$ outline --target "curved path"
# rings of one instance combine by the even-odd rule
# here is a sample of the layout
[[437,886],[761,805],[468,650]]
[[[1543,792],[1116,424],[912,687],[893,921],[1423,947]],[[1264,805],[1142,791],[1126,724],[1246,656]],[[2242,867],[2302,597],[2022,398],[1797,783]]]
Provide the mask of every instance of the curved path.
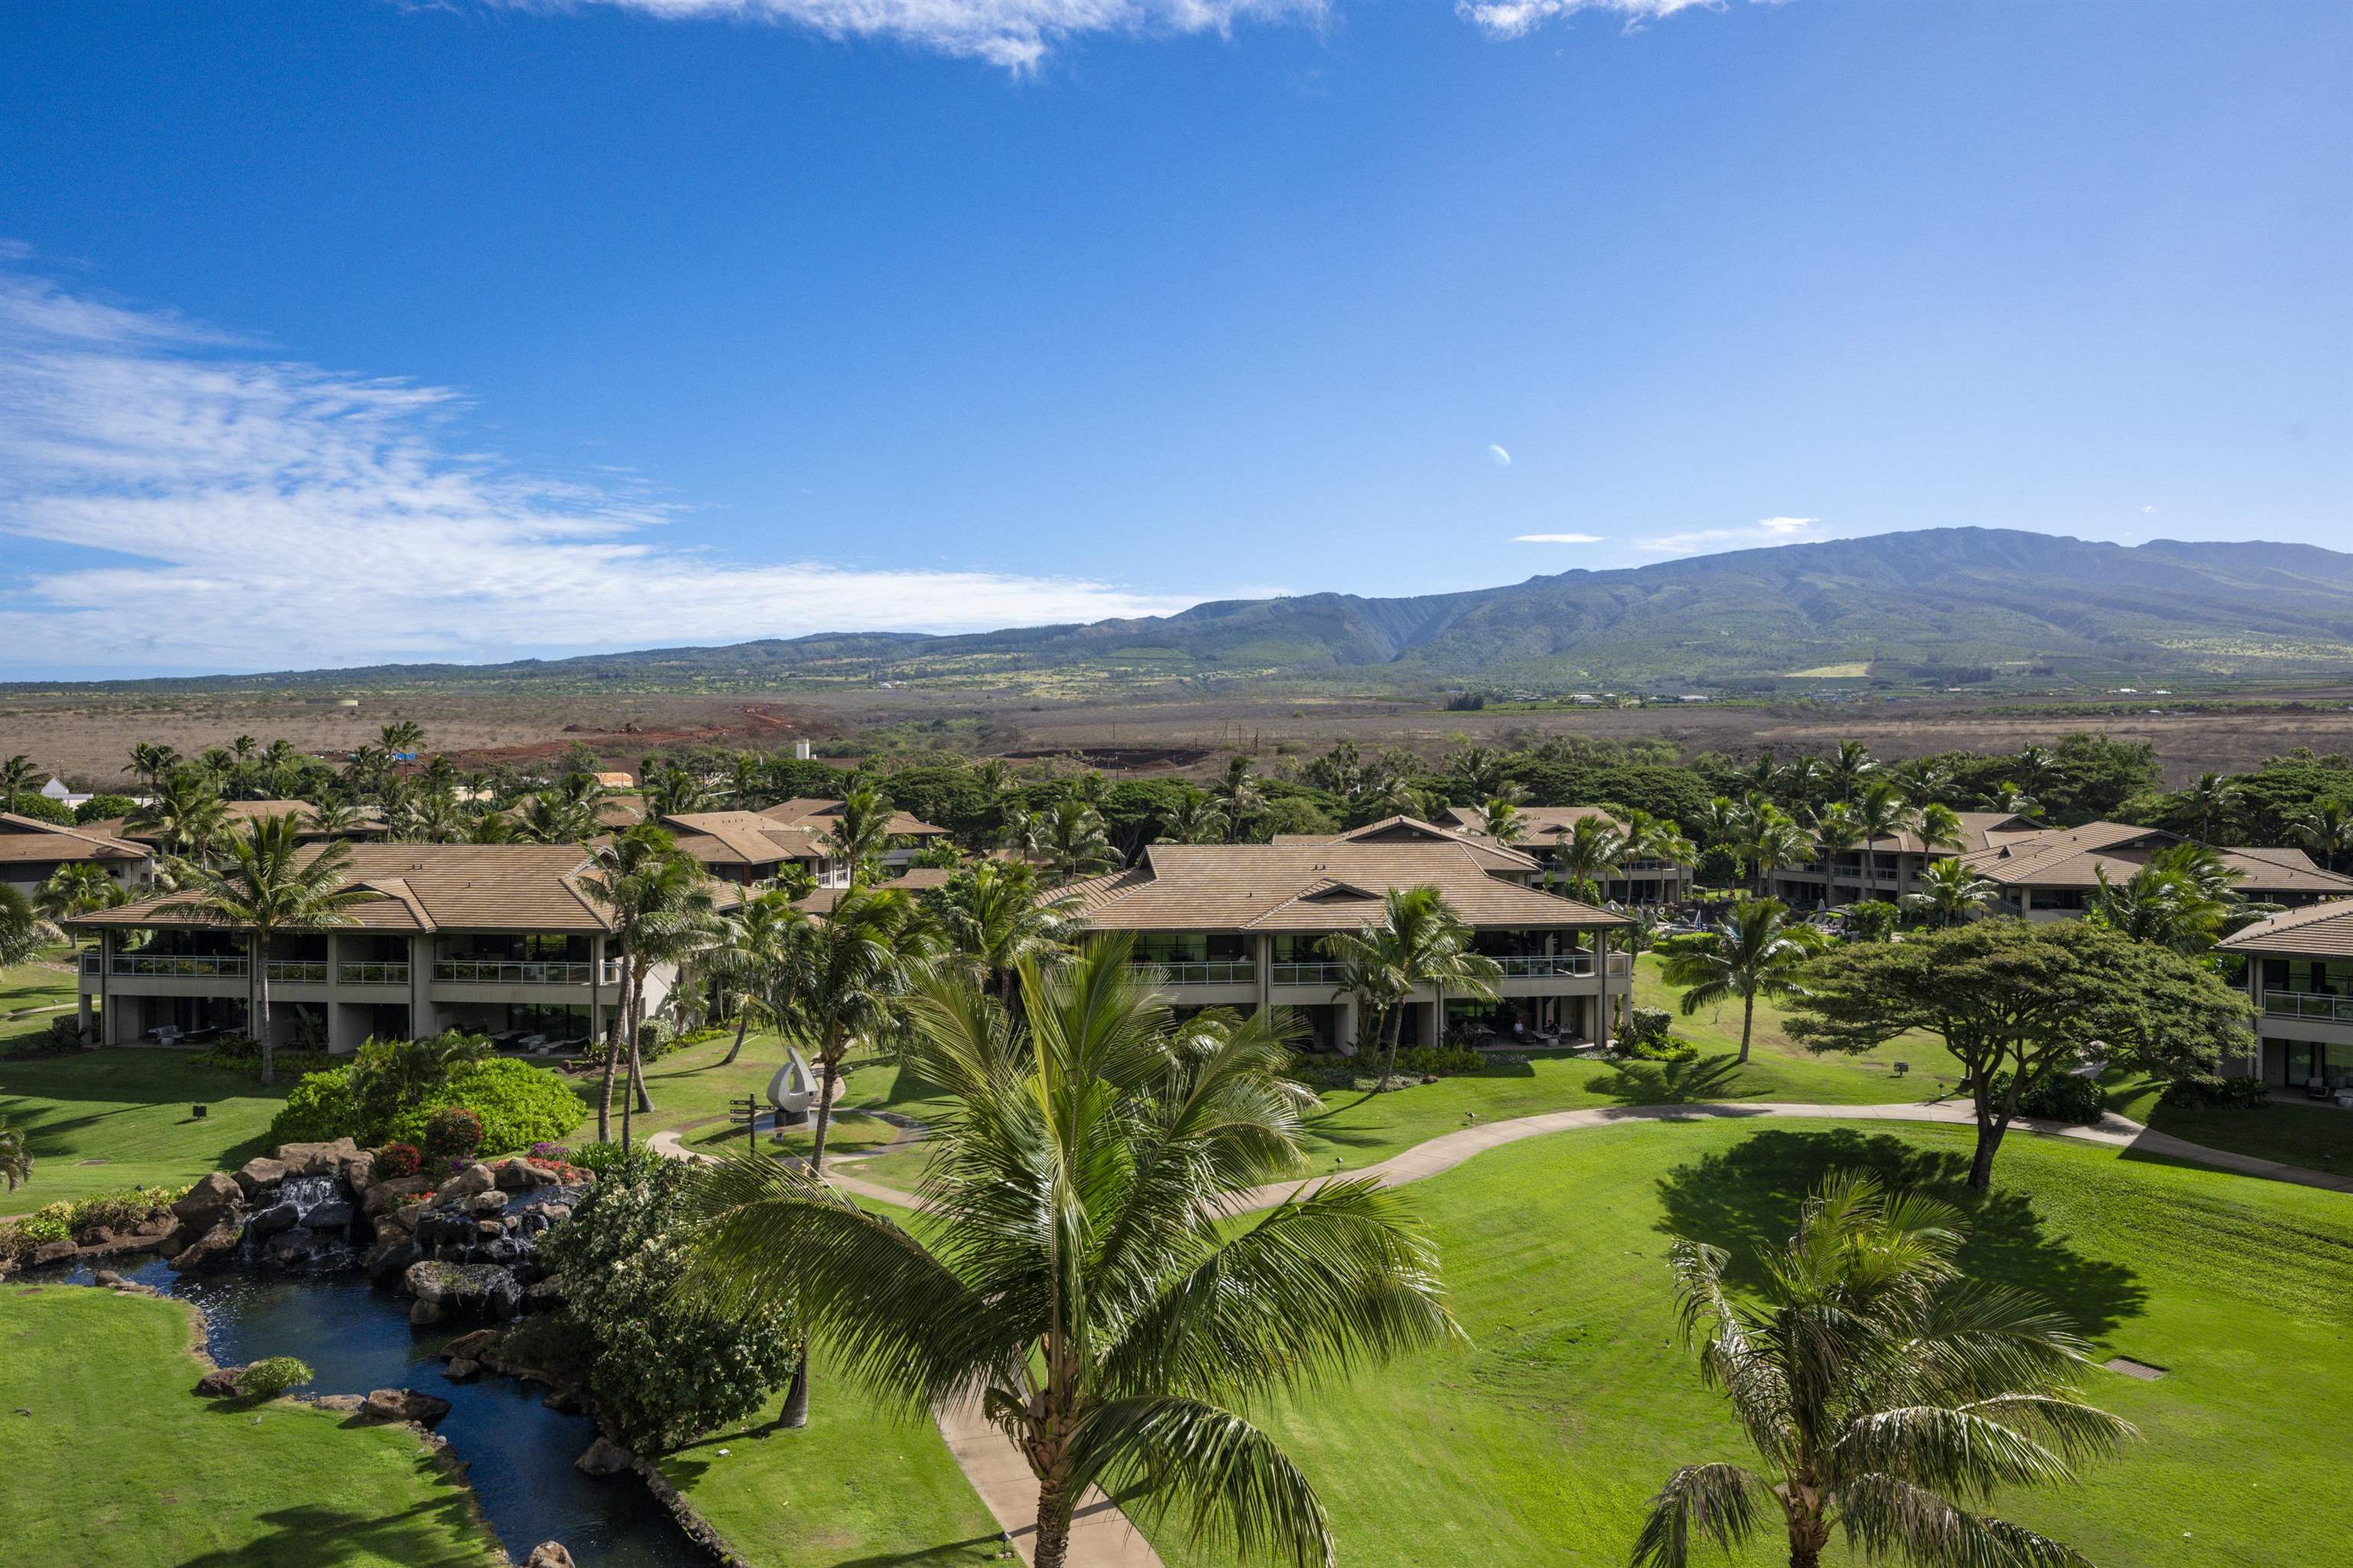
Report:
[[[1533,1137],[1585,1128],[1648,1121],[1788,1118],[1974,1125],[1974,1111],[1968,1102],[1938,1101],[1923,1103],[1826,1104],[1764,1102],[1589,1107],[1546,1113],[1476,1125],[1434,1138],[1374,1165],[1337,1175],[1401,1184],[1440,1174],[1486,1150]],[[1037,1484],[1018,1449],[975,1408],[940,1412],[936,1419],[952,1454],[1025,1561],[1031,1559]],[[2353,1179],[2195,1144],[2112,1114],[2090,1127],[2018,1118],[2010,1129],[2131,1150],[2259,1177],[2353,1194]],[[1091,1490],[1074,1520],[1068,1560],[1070,1568],[1160,1568],[1160,1561],[1144,1538],[1110,1500]],[[836,1169],[828,1179],[846,1192],[904,1207],[914,1205],[913,1196]],[[1332,1177],[1318,1176],[1254,1189],[1241,1205],[1245,1212],[1266,1208]],[[681,1147],[672,1132],[654,1135],[649,1144],[671,1158],[709,1159]]]

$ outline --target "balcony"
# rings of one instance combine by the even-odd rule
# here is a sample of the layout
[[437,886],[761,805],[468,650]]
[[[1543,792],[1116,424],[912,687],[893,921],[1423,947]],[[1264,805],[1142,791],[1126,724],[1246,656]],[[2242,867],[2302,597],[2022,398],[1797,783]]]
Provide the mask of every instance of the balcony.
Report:
[[1244,985],[1256,983],[1256,966],[1254,960],[1166,960],[1136,959],[1136,967],[1159,969],[1165,984],[1175,986]]
[[408,986],[412,969],[408,963],[397,961],[383,962],[360,961],[340,963],[337,968],[338,983],[348,986]]
[[98,976],[103,972],[103,956],[97,950],[82,952],[79,956],[79,973],[85,976]]
[[248,974],[248,960],[244,955],[153,955],[134,953],[113,955],[109,973],[121,978],[246,978]]
[[1497,959],[1504,979],[1573,977],[1589,976],[1594,973],[1594,955],[1588,951],[1548,955],[1523,955]]
[[[587,986],[597,982],[596,965],[591,961],[543,961],[441,959],[435,961],[431,976],[436,982],[461,984]],[[617,966],[609,964],[603,983],[614,983]]]
[[2268,1016],[2353,1024],[2353,997],[2319,993],[2266,991],[2263,996],[2263,1013]]
[[1275,986],[1306,986],[1336,989],[1345,982],[1345,966],[1335,962],[1308,961],[1279,961],[1272,964],[1271,969],[1271,983]]
[[272,960],[266,961],[265,971],[266,979],[272,983],[328,984],[332,967],[327,960]]

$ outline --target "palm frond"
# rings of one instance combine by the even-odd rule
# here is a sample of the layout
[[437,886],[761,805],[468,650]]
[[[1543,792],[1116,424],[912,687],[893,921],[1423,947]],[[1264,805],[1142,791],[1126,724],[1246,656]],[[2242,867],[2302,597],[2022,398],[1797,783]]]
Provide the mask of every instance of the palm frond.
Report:
[[1075,1486],[1097,1485],[1121,1495],[1124,1505],[1150,1519],[1187,1515],[1193,1543],[1219,1545],[1247,1560],[1282,1559],[1304,1568],[1329,1568],[1335,1557],[1325,1512],[1312,1486],[1271,1438],[1239,1414],[1202,1402],[1178,1397],[1147,1395],[1110,1401],[1083,1415],[1071,1445]]
[[1874,1559],[1901,1556],[1919,1568],[2092,1568],[2088,1559],[2066,1545],[2014,1524],[1969,1513],[1931,1491],[1888,1475],[1859,1477],[1836,1491],[1840,1522],[1849,1541]]
[[1751,1537],[1762,1515],[1760,1499],[1767,1493],[1763,1481],[1741,1467],[1717,1463],[1685,1467],[1676,1471],[1654,1496],[1631,1554],[1633,1568],[1686,1568],[1694,1540],[1711,1542],[1728,1553]]

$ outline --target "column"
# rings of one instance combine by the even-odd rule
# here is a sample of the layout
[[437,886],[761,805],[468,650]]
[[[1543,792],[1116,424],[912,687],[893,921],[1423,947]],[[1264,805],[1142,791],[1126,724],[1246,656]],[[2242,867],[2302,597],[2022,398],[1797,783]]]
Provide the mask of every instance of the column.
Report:
[[1354,1054],[1356,1051],[1356,1037],[1359,1023],[1358,1003],[1355,995],[1349,992],[1335,1002],[1335,1041],[1343,1055]]
[[1612,1015],[1609,969],[1609,935],[1607,927],[1597,930],[1595,940],[1597,970],[1599,985],[1598,999],[1598,1023],[1594,1034],[1594,1044],[1604,1052],[1610,1050],[1612,1040]]
[[[78,1031],[80,1042],[86,1046],[93,1047],[100,1044],[94,1030],[95,1020],[93,1015],[92,1000],[89,992],[78,991],[77,997]],[[78,967],[79,960],[78,953],[75,959]]]
[[1258,1012],[1264,1012],[1271,1004],[1271,980],[1272,963],[1273,938],[1271,935],[1260,934],[1253,938],[1251,948],[1254,958],[1254,973]]

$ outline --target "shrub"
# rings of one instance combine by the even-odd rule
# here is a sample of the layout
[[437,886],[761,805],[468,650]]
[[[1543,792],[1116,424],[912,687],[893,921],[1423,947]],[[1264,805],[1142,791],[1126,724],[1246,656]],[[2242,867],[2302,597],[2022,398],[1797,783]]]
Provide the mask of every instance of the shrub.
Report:
[[1641,1060],[1666,1062],[1683,1062],[1695,1059],[1699,1049],[1694,1042],[1668,1034],[1663,1039],[1641,1041],[1627,1047],[1629,1054]]
[[2268,1089],[2261,1078],[2249,1075],[2225,1077],[2210,1074],[2192,1074],[2172,1081],[2160,1097],[2160,1104],[2179,1108],[2256,1108],[2269,1104]]
[[1625,1049],[1631,1050],[1647,1044],[1663,1044],[1671,1035],[1672,1015],[1666,1009],[1638,1007],[1631,1008],[1628,1020],[1620,1036]]
[[562,1140],[587,1118],[587,1105],[569,1085],[552,1072],[522,1059],[494,1059],[475,1063],[457,1072],[420,1107],[399,1118],[385,1134],[389,1138],[419,1143],[429,1156],[433,1151],[422,1138],[426,1119],[436,1107],[459,1105],[474,1112],[481,1127],[480,1154],[503,1154],[527,1149],[535,1142]]
[[375,1152],[374,1173],[380,1179],[397,1180],[414,1176],[422,1167],[422,1153],[417,1145],[405,1142],[395,1142],[381,1147]]
[[61,802],[36,793],[20,792],[16,796],[16,814],[62,826],[74,826],[76,821],[74,810]]
[[542,1140],[533,1144],[527,1152],[529,1158],[536,1161],[543,1161],[559,1164],[568,1164],[572,1162],[571,1150],[564,1144]]
[[1882,900],[1862,900],[1845,906],[1842,910],[1846,933],[1854,939],[1866,942],[1884,941],[1893,934],[1900,919],[1901,910],[1896,904]]
[[[2026,1116],[2079,1125],[2088,1125],[2098,1122],[2105,1111],[2105,1092],[2094,1077],[2064,1072],[2047,1076],[2021,1093],[2017,1110]],[[1989,1090],[1997,1101],[2007,1093],[2010,1075],[1996,1074],[1989,1082]]]
[[257,1399],[275,1398],[288,1389],[312,1380],[313,1371],[298,1358],[279,1355],[256,1361],[248,1366],[237,1375],[237,1387],[240,1396]]
[[119,794],[102,793],[95,795],[72,809],[76,823],[86,823],[97,821],[110,821],[128,816],[138,810],[138,803],[130,797]]
[[437,1163],[468,1159],[482,1147],[484,1133],[481,1118],[467,1107],[456,1106],[437,1108],[425,1115],[421,1139],[422,1156]]
[[1418,1046],[1402,1049],[1397,1058],[1397,1070],[1405,1073],[1439,1076],[1472,1073],[1484,1069],[1487,1061],[1478,1050],[1458,1046]]
[[710,1313],[673,1298],[670,1287],[683,1266],[692,1172],[682,1163],[640,1150],[625,1160],[617,1155],[570,1219],[547,1232],[538,1253],[563,1291],[565,1314],[590,1350],[589,1382],[596,1400],[634,1447],[664,1449],[760,1409],[795,1368],[798,1327],[790,1312],[777,1306]]
[[1704,849],[1694,864],[1694,881],[1703,885],[1718,887],[1735,885],[1742,880],[1743,865],[1738,856],[1726,846],[1715,845]]
[[345,1136],[357,1136],[360,1130],[358,1108],[351,1092],[347,1070],[339,1068],[304,1075],[290,1093],[284,1104],[271,1121],[267,1140],[273,1146],[283,1143],[324,1141]]

